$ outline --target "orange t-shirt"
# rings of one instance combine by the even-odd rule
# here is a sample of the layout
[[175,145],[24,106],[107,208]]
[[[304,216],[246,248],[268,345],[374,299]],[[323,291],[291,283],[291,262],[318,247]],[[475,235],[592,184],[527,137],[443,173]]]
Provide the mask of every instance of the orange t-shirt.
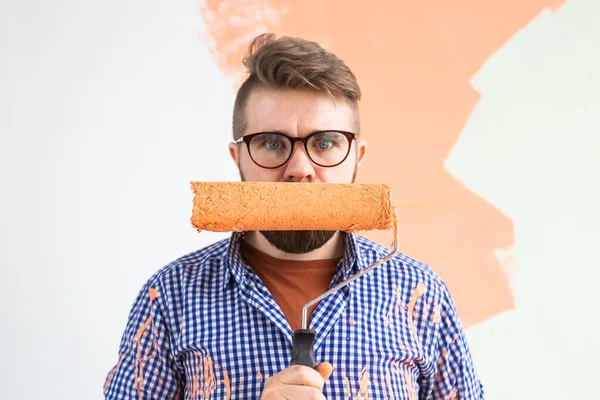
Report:
[[[242,240],[240,249],[242,258],[250,266],[265,285],[284,314],[292,330],[301,329],[302,309],[306,303],[327,291],[334,275],[340,258],[304,261],[278,259],[268,255],[251,246]],[[311,315],[318,303],[309,308],[306,322],[310,322]]]

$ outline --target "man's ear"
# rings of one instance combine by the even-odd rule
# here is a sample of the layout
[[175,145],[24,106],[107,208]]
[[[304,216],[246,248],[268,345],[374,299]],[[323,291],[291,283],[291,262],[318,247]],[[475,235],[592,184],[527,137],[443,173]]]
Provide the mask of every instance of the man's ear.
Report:
[[362,140],[357,140],[357,165],[360,165],[364,159],[365,156],[367,151],[367,145],[366,141]]
[[230,143],[229,144],[229,149],[230,155],[233,161],[235,162],[236,166],[239,166],[239,155],[238,151],[239,147],[236,143],[232,142]]

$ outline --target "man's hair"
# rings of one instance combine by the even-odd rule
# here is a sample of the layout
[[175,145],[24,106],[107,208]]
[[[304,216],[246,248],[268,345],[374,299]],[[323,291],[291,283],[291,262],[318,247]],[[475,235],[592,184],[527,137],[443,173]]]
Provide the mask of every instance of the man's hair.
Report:
[[334,99],[339,99],[347,102],[353,108],[357,135],[359,131],[358,104],[361,93],[355,76],[345,63],[333,54],[327,51],[315,42],[297,38],[283,37],[276,39],[274,34],[262,34],[255,38],[249,45],[248,56],[242,61],[250,75],[244,82],[239,89],[236,96],[233,115],[233,135],[235,141],[243,136],[246,130],[246,106],[251,91],[259,89],[306,89],[328,94]]

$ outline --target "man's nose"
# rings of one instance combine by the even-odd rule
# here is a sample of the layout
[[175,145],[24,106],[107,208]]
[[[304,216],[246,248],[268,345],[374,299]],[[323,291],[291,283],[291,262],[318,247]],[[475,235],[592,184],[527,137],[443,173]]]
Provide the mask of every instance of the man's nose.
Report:
[[285,165],[284,177],[286,181],[303,182],[311,182],[315,180],[315,172],[314,165],[307,154],[304,145],[301,143],[295,143],[292,154],[289,160]]

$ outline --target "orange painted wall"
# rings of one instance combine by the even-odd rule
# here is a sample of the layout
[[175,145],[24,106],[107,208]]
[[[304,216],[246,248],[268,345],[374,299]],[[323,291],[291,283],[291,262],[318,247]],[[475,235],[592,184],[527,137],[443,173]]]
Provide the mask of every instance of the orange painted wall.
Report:
[[[208,26],[213,55],[225,75],[236,75],[241,69],[241,62],[249,42],[254,36],[267,31],[315,40],[342,58],[356,74],[363,93],[361,108],[362,136],[369,144],[368,156],[359,173],[359,182],[390,183],[399,214],[402,252],[432,266],[449,286],[464,324],[468,327],[514,306],[507,275],[493,253],[495,249],[506,249],[514,243],[512,222],[491,204],[469,190],[444,169],[444,160],[461,132],[479,97],[468,81],[491,55],[544,8],[557,9],[565,0],[456,0],[452,2],[408,1],[382,3],[355,1],[299,1],[263,0],[227,2],[208,0],[200,11]],[[392,238],[390,232],[367,232],[366,236],[388,245]]]

